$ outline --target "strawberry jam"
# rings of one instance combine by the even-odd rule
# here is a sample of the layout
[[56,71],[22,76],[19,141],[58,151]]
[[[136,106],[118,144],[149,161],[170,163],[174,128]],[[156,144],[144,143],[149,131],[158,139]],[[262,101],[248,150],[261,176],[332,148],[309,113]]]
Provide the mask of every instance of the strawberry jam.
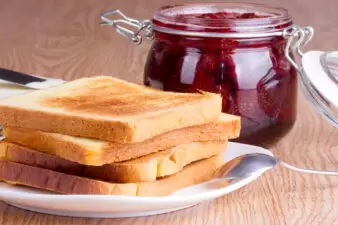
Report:
[[223,99],[223,112],[241,116],[242,127],[239,142],[268,146],[274,143],[286,134],[292,127],[296,118],[297,84],[297,76],[296,72],[284,55],[286,43],[285,39],[276,33],[291,25],[292,22],[285,9],[269,8],[257,5],[243,5],[224,3],[226,4],[217,4],[179,5],[177,6],[165,7],[156,12],[153,21],[155,38],[147,59],[144,83],[155,88],[159,88],[165,91],[188,92],[195,92],[199,90],[207,91],[221,94]]

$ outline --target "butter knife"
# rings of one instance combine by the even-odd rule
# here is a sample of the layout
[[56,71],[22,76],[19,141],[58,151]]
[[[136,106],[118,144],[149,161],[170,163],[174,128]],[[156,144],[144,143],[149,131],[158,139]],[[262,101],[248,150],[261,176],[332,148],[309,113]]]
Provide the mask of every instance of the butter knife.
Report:
[[3,68],[0,68],[0,80],[1,80],[6,83],[14,84],[19,86],[24,87],[31,89],[44,89],[53,87],[64,83],[65,81],[61,79],[49,78],[28,74],[16,71]]

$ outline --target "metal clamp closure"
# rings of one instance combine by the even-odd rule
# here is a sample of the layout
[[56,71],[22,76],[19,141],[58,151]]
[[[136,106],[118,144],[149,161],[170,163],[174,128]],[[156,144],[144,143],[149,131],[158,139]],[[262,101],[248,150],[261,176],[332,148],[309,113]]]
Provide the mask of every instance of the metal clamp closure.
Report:
[[314,30],[312,27],[308,26],[302,27],[295,25],[293,25],[283,31],[283,37],[288,40],[286,46],[285,51],[285,55],[289,62],[295,67],[298,72],[301,72],[301,68],[294,60],[291,56],[291,51],[296,51],[302,58],[303,54],[304,56],[303,49],[309,42],[312,38],[314,34]]
[[[124,36],[132,41],[136,44],[138,45],[142,43],[142,38],[141,33],[145,31],[145,37],[148,39],[152,40],[153,38],[153,32],[151,28],[151,21],[149,20],[145,20],[141,21],[134,19],[128,17],[119,10],[117,9],[110,11],[106,12],[101,15],[101,20],[102,20],[101,24],[104,25],[112,26],[118,33]],[[117,19],[113,19],[107,18],[117,14],[122,18]],[[136,28],[136,30],[132,30],[125,27],[122,25],[128,25],[134,28]]]

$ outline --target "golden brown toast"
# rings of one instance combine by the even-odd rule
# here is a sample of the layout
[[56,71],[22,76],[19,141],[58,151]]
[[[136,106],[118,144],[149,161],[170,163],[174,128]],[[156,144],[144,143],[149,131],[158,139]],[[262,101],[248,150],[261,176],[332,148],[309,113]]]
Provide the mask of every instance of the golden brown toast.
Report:
[[30,148],[36,150],[53,154],[72,161],[87,165],[93,165],[97,166],[115,162],[128,160],[160,151],[171,148],[178,145],[196,142],[201,142],[223,140],[235,138],[239,136],[240,130],[240,117],[234,116],[227,114],[221,114],[220,120],[217,122],[184,128],[168,132],[138,143],[115,143],[93,139],[83,138],[53,133],[49,133],[27,129],[4,127],[2,132],[7,141],[19,144]]
[[25,128],[49,132],[105,140],[113,142],[128,143],[140,142],[166,132],[181,128],[213,122],[218,120],[221,113],[222,99],[220,95],[209,93],[181,93],[158,91],[111,77],[105,76],[78,79],[50,89],[34,91],[23,95],[11,97],[0,101],[0,124],[4,126]]
[[192,185],[204,182],[218,175],[218,171],[224,166],[224,160],[222,156],[215,156],[210,158],[198,161],[187,166],[180,172],[152,182],[130,183],[111,183],[62,173],[51,170],[30,166],[5,160],[0,160],[0,179],[10,184],[15,184],[22,185],[64,194],[118,195],[141,196],[164,196],[169,195],[178,190]]
[[132,160],[116,163],[108,164],[101,166],[87,166],[64,159],[57,156],[36,151],[33,150],[26,147],[4,141],[0,142],[0,158],[11,161],[23,164],[67,173],[82,176],[91,177],[96,179],[100,179],[112,182],[119,182],[124,183],[153,181],[161,177],[174,174],[183,169],[183,167],[193,162],[220,154],[226,150],[226,141],[198,142],[180,145],[173,148],[155,153]]

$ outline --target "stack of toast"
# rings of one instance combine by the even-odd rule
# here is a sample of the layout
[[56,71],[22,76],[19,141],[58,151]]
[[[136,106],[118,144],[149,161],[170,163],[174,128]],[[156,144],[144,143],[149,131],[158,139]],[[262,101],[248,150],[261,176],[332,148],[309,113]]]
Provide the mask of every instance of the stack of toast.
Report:
[[0,101],[0,123],[3,127],[3,139],[0,143],[0,180],[13,185],[24,185],[63,194],[87,194],[149,196],[160,196],[169,195],[179,189],[212,179],[225,164],[222,154],[226,149],[228,140],[239,137],[240,127],[240,117],[222,113],[222,97],[212,93],[177,93],[161,91],[107,76],[96,77],[78,79],[50,89],[34,91],[23,95],[11,97]]

